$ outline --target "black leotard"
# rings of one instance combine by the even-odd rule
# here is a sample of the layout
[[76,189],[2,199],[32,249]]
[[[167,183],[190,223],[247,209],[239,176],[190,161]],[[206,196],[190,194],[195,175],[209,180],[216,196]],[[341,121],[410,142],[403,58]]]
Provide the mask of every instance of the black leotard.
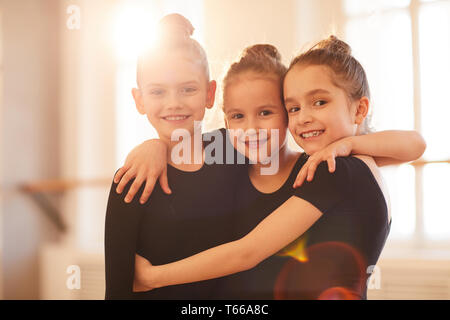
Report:
[[367,299],[367,279],[377,262],[385,243],[390,230],[390,224],[387,207],[383,192],[367,164],[363,161],[355,157],[341,157],[336,159],[336,169],[335,173],[329,173],[327,163],[323,162],[318,166],[314,180],[305,184],[294,192],[294,195],[307,201],[323,212],[322,217],[307,231],[307,252],[311,257],[308,267],[301,266],[298,271],[302,273],[301,279],[310,279],[305,286],[300,286],[299,297],[311,299],[316,298],[331,288],[344,288],[348,290],[340,294],[337,289],[333,293],[325,294],[324,298],[343,297],[350,297],[360,299]]
[[[288,178],[279,190],[269,194],[261,192],[254,187],[247,172],[241,176],[237,186],[236,199],[236,203],[238,210],[235,216],[234,229],[235,237],[238,239],[243,237],[256,227],[260,222],[281,205],[291,196],[293,191],[292,186],[296,176],[300,169],[306,161],[306,154],[302,154],[295,164]],[[288,257],[281,257],[275,255],[266,259],[253,269],[235,274],[224,278],[218,291],[217,295],[218,299],[245,299],[264,300],[273,299],[274,295],[274,291],[275,281],[281,269],[289,259]]]
[[[237,199],[238,206],[243,208],[236,216],[235,230],[237,237],[242,237],[253,229],[256,225],[293,195],[308,201],[322,211],[323,215],[310,229],[295,242],[307,241],[303,252],[309,260],[305,263],[289,257],[277,255],[268,258],[253,269],[230,276],[223,285],[220,298],[249,299],[317,299],[321,295],[325,298],[348,298],[350,293],[352,297],[366,299],[367,267],[376,264],[391,226],[387,222],[387,209],[383,194],[371,171],[364,162],[357,158],[351,157],[336,158],[336,173],[329,173],[327,163],[323,162],[318,167],[312,182],[306,182],[298,189],[292,188],[295,177],[307,159],[306,154],[301,154],[289,177],[279,190],[270,194],[261,193],[252,184],[249,178],[242,179],[238,188]],[[325,290],[335,288],[330,291]]]
[[[137,195],[130,204],[124,203],[123,199],[131,184],[132,180],[120,195],[115,192],[117,185],[113,183],[109,197],[105,225],[105,259],[106,281],[106,299],[211,299],[220,279],[211,280],[188,284],[165,287],[142,293],[132,293],[132,286],[134,275],[134,261],[136,252],[157,266],[179,260],[220,244],[233,240],[232,224],[235,207],[235,183],[244,170],[240,166],[223,164],[209,164],[205,163],[200,170],[193,172],[185,172],[168,165],[168,177],[173,195],[166,195],[157,183],[147,203],[143,205],[139,204]],[[225,137],[225,130],[221,129],[221,134]],[[144,187],[137,193],[141,194]],[[229,140],[224,138],[224,142]]]

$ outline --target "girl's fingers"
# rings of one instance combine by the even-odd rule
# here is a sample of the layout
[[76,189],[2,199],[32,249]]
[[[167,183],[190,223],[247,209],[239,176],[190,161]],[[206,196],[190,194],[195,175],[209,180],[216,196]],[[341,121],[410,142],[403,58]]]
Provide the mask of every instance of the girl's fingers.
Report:
[[118,183],[122,177],[122,176],[126,170],[125,171],[124,167],[121,167],[116,173],[114,177],[114,183]]
[[298,174],[294,184],[294,188],[300,187],[304,182],[306,178],[307,174],[307,170],[309,166],[310,161],[308,158],[308,160],[302,167]]
[[136,194],[140,188],[144,180],[140,178],[136,178],[130,188],[125,198],[125,202],[128,203],[130,203],[133,199]]
[[327,159],[327,161],[330,174],[331,173],[335,171],[336,164],[335,161],[335,157],[333,156]]
[[116,189],[116,192],[120,194],[131,179],[132,179],[136,176],[135,171],[132,167],[131,169],[127,170],[123,176],[122,176],[120,181]]
[[317,161],[312,161],[308,168],[307,179],[307,181],[312,181],[314,176],[314,174],[318,165],[321,161],[319,161],[315,160]]
[[156,184],[156,179],[153,177],[149,177],[146,179],[146,183],[145,188],[142,194],[140,199],[140,203],[143,204],[147,201],[151,194],[154,188],[155,182]]
[[311,162],[312,164],[315,160],[314,161],[314,156],[310,156],[306,162],[302,167],[298,175],[297,176],[295,183],[294,188],[299,187],[301,186],[307,177],[309,166],[310,168]]
[[160,185],[163,191],[167,194],[171,194],[172,192],[169,186],[167,175],[167,166],[163,171],[160,177],[159,178]]

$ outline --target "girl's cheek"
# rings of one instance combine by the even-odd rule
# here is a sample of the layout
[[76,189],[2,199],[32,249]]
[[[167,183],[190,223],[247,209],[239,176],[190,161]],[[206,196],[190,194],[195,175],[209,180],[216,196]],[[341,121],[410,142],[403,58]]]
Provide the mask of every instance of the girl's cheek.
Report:
[[293,119],[292,121],[289,121],[288,128],[289,132],[293,135],[295,135],[295,124],[293,123]]
[[238,129],[238,125],[237,127],[236,125],[232,119],[228,119],[227,121],[228,125],[228,129],[235,130],[233,129]]

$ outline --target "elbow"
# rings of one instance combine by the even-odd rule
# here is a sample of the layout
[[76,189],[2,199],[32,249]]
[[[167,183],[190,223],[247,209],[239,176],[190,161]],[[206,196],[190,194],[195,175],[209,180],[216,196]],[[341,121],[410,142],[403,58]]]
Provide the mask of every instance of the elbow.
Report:
[[[239,254],[237,256],[238,261],[237,265],[241,266],[240,270],[238,271],[246,271],[251,269],[257,266],[257,265],[263,260],[259,257],[257,248],[248,244],[243,243],[237,244],[239,245],[237,246],[241,248],[241,250],[239,250]],[[245,242],[242,240],[237,240],[240,241]]]
[[244,257],[243,263],[244,267],[242,271],[246,271],[252,269],[258,265],[261,261],[254,256],[255,255],[249,254],[248,256]]

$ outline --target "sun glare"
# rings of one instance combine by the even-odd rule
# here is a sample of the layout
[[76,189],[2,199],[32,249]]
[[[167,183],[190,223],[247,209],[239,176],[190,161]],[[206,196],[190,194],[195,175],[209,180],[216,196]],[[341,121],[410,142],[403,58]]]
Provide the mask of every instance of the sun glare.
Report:
[[126,61],[135,60],[139,54],[154,43],[156,35],[155,31],[157,23],[157,17],[152,12],[151,8],[135,6],[128,6],[124,5],[119,7],[116,13],[114,24],[114,35],[113,33],[116,55],[119,61]]

